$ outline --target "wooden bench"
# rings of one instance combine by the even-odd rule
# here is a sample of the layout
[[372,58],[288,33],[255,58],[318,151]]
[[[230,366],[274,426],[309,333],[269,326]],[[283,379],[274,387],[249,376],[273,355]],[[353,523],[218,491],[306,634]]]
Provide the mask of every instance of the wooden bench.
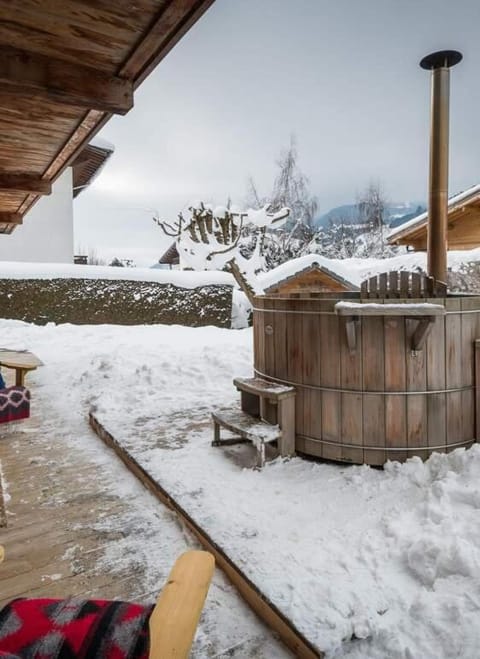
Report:
[[34,370],[43,364],[39,358],[29,351],[18,351],[2,349],[0,347],[0,366],[16,370],[15,371],[15,382],[16,386],[24,386],[25,377],[28,372]]
[[[259,378],[235,378],[233,382],[236,387],[241,393],[241,409],[211,413],[214,426],[214,439],[211,446],[224,446],[244,442],[250,442],[256,447],[258,456],[257,465],[261,469],[265,463],[265,445],[276,441],[281,457],[287,457],[295,455],[295,389]],[[220,439],[220,427],[223,427],[239,436],[234,438]]]

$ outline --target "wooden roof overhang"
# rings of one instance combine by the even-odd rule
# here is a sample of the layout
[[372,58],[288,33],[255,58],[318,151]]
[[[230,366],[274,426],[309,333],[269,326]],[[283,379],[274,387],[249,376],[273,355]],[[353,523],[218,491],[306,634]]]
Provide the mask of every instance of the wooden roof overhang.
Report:
[[88,144],[72,162],[73,196],[74,198],[93,182],[113,152],[113,148],[111,149],[98,146],[94,144]]
[[213,0],[59,0],[0,0],[0,233],[11,233],[22,221],[24,215],[40,196],[50,193],[52,183],[73,160],[113,114],[125,114],[133,105],[133,92],[169,51],[212,4]]
[[[453,199],[448,208],[447,237],[448,249],[468,250],[480,246],[480,190],[477,186],[472,193],[464,196],[457,202]],[[406,245],[417,251],[425,251],[427,247],[428,215],[424,212],[419,218],[417,222],[411,221],[403,230],[401,226],[387,239],[390,244],[399,245]]]

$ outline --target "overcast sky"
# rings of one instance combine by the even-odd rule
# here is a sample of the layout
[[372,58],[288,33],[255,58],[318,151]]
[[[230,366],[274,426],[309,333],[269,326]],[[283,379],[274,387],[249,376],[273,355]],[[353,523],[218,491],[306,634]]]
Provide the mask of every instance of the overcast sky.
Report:
[[450,174],[450,193],[456,192],[480,181],[480,134],[478,130],[480,53],[478,42],[480,2],[476,0],[218,0],[135,93],[135,106],[126,117],[114,117],[99,135],[114,143],[117,150],[98,179],[75,200],[75,246],[95,247],[101,255],[133,258],[139,265],[149,265],[157,260],[169,242],[151,220],[152,210],[170,220],[194,198],[220,204],[229,196],[240,205],[245,197],[247,179],[251,174],[264,194],[269,193],[275,173],[275,160],[292,133],[296,135],[301,169],[310,178],[312,192],[318,196],[320,214],[339,204],[355,202],[356,196],[372,179],[380,180],[390,201],[425,200],[427,187],[430,76],[417,65],[423,55],[445,48],[462,50],[465,60],[452,71]]

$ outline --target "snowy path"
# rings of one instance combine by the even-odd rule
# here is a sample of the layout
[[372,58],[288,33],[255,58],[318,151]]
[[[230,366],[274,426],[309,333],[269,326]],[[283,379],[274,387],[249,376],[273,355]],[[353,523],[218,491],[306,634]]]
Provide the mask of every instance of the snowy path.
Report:
[[[186,549],[197,546],[190,534],[181,528],[176,518],[143,488],[113,453],[106,448],[89,428],[84,407],[67,409],[52,403],[52,395],[59,393],[47,378],[42,380],[39,372],[29,378],[32,386],[34,414],[30,420],[14,427],[3,426],[0,435],[0,466],[6,491],[8,527],[0,530],[0,541],[6,546],[7,559],[0,571],[0,607],[9,599],[20,595],[61,597],[67,594],[145,601],[154,601],[176,558]],[[195,642],[192,658],[223,657],[286,659],[290,656],[248,609],[221,573],[217,570],[207,601]]]

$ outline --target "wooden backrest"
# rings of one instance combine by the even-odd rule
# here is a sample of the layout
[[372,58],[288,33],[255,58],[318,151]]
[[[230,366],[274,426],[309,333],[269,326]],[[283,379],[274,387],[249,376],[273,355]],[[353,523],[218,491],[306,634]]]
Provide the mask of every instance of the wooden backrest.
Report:
[[393,271],[375,275],[362,282],[361,287],[361,298],[377,299],[396,298],[422,298],[445,297],[447,293],[447,286],[442,282],[437,281],[432,277],[419,273],[404,271]]

